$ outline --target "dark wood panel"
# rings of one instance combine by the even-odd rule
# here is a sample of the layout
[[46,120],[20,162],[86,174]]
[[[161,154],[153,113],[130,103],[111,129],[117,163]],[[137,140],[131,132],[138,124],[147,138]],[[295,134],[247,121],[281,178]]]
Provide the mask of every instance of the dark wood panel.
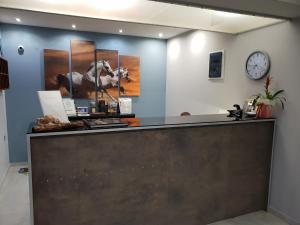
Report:
[[227,167],[227,154],[230,154],[228,147],[230,143],[229,133],[232,128],[230,125],[225,127],[213,127],[181,129],[173,133],[173,146],[170,150],[169,155],[170,159],[169,174],[169,184],[168,188],[169,194],[169,202],[170,224],[187,224],[192,225],[205,224],[225,217],[226,207],[225,208],[224,196],[226,196],[227,178],[224,174]]
[[8,62],[4,59],[1,57],[0,58],[0,90],[8,89],[9,88],[9,84],[8,67]]
[[0,90],[4,90],[9,88],[9,77],[6,75],[0,74]]
[[237,214],[241,215],[252,212],[255,209],[266,210],[267,206],[268,188],[269,182],[270,164],[273,135],[273,123],[264,123],[259,126],[258,125],[251,123],[243,125],[243,130],[235,129],[235,135],[231,137],[231,153],[228,162],[227,175],[229,184],[227,188],[227,203],[226,207],[228,216],[231,217]]
[[246,213],[266,209],[267,203],[269,174],[273,132],[273,122],[232,125],[146,130],[66,136],[31,138],[31,147],[33,178],[33,192],[34,212],[36,225],[61,224],[69,224],[92,225],[96,224],[115,225],[165,225],[169,224],[180,225],[201,225]]
[[32,141],[32,147],[33,151],[31,155],[32,167],[32,179],[34,202],[33,200],[34,214],[34,225],[53,225],[57,224],[72,225],[79,225],[80,217],[79,209],[80,205],[79,197],[80,195],[80,177],[79,151],[78,146],[80,143],[78,139],[72,141],[72,143],[68,143],[68,147],[65,146],[65,137],[56,137],[55,140],[46,138]]
[[[119,224],[126,224],[130,225],[139,224],[152,224],[156,220],[158,215],[163,219],[163,208],[165,207],[167,196],[167,152],[162,152],[160,146],[159,142],[152,142],[161,138],[160,134],[144,132],[140,133],[132,132],[113,135],[109,134],[98,135],[93,135],[86,137],[82,137],[85,151],[81,152],[80,162],[84,167],[81,176],[81,205],[84,206],[88,204],[91,207],[81,207],[81,224],[97,225],[101,221],[105,225]],[[99,143],[99,148],[95,149],[93,143]],[[149,149],[145,146],[153,146],[152,151],[148,151]],[[90,176],[98,178],[91,181]],[[88,137],[89,141],[85,141]]]

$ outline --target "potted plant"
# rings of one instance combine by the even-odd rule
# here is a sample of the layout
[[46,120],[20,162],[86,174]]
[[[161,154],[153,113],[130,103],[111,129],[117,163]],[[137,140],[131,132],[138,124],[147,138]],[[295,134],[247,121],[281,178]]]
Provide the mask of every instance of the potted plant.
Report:
[[277,104],[281,104],[282,109],[284,109],[284,103],[286,102],[286,98],[283,96],[284,90],[280,90],[276,91],[270,90],[270,88],[272,81],[272,77],[268,76],[266,79],[264,87],[265,89],[263,94],[259,94],[257,97],[257,110],[256,117],[259,118],[271,118],[273,113],[273,107]]

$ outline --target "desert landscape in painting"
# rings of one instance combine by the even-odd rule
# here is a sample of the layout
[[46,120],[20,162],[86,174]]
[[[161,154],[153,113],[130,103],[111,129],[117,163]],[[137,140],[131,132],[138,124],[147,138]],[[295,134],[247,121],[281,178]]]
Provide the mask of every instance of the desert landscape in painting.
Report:
[[[69,72],[69,52],[67,51],[55,50],[49,49],[45,49],[44,52],[44,61],[45,83],[45,90],[60,90],[63,97],[64,96],[69,96],[70,92],[70,83],[66,82],[63,84],[59,82],[59,77],[63,76],[67,76]],[[66,80],[68,79],[63,79]]]
[[124,69],[128,71],[127,77],[125,77],[125,78],[121,76],[120,83],[120,87],[125,90],[122,92],[121,90],[120,95],[123,96],[140,96],[140,57],[136,56],[134,56],[120,55],[120,70]]
[[92,79],[85,79],[86,74],[92,69],[92,65],[95,59],[95,46],[94,42],[90,41],[78,40],[71,40],[72,63],[72,74],[73,98],[84,98],[95,99],[95,92],[96,86]]
[[95,45],[93,41],[76,40],[72,40],[71,43],[72,63],[72,72],[76,71],[82,74],[86,73],[91,65],[94,61],[95,53]]

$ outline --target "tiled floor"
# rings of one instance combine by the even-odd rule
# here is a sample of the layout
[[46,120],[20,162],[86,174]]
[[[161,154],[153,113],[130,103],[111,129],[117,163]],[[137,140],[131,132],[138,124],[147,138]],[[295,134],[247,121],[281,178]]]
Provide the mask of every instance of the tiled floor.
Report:
[[[0,188],[0,225],[30,225],[29,202],[29,193],[28,176],[24,175],[18,174],[19,167],[11,167],[8,172],[8,173],[4,182]],[[277,217],[263,211],[254,213],[231,219],[211,224],[209,225],[289,225]]]
[[29,198],[29,191],[28,176],[19,174],[18,171],[20,167],[10,167],[7,174],[5,179],[0,188],[0,225],[30,225]]

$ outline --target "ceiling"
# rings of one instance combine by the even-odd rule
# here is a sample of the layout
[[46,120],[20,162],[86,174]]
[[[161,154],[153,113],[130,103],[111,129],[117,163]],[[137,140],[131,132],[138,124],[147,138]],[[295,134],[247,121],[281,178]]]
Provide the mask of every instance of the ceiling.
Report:
[[[282,22],[284,20],[271,18],[229,13],[196,7],[172,4],[154,1],[142,0],[42,0],[0,0],[0,22],[5,23],[13,23],[45,27],[50,27],[64,29],[72,29],[72,24],[76,24],[76,30],[118,34],[121,28],[124,35],[128,35],[168,39],[182,33],[192,29],[198,29],[229,33],[235,34]],[[182,3],[189,0],[176,0]],[[16,22],[16,18],[21,18],[20,22]],[[299,1],[297,0],[280,0],[283,1]],[[164,35],[159,37],[159,33]]]
[[[76,30],[84,31],[105,33],[114,34],[120,34],[118,30],[122,29],[124,35],[129,35],[134,36],[154,38],[159,38],[158,33],[164,33],[162,38],[167,39],[188,31],[190,29],[182,28],[170,27],[146,24],[135,23],[131,23],[119,21],[106,20],[89,18],[85,17],[69,16],[57,14],[44,13],[32,11],[24,10],[18,10],[12,9],[0,8],[0,22],[5,23],[28,25],[42,27],[56,28],[69,30],[73,30],[72,25],[75,24],[76,26]],[[20,18],[22,23],[18,23],[15,18]]]
[[259,15],[273,17],[283,18],[287,19],[298,18],[300,17],[300,0],[153,0],[153,1],[173,3],[178,4],[194,6],[229,11],[255,15]]

